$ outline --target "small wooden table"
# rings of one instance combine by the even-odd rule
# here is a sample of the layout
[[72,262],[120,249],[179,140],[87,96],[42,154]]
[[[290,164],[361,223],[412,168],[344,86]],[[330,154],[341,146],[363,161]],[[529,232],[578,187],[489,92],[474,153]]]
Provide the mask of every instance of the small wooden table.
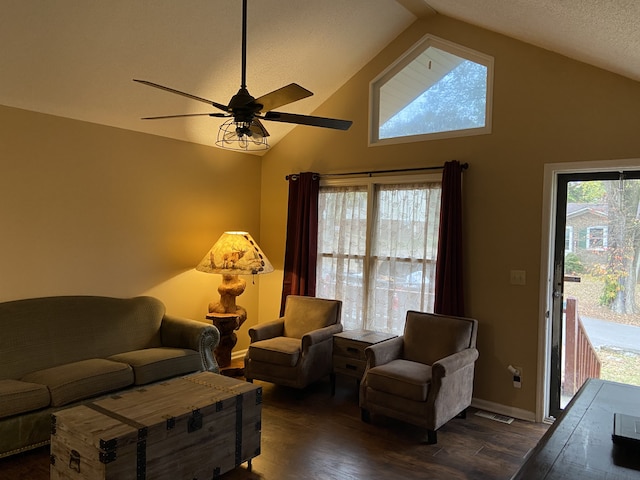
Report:
[[640,478],[640,453],[615,445],[612,440],[614,413],[621,413],[640,417],[640,387],[589,378],[580,389],[564,411],[545,434],[513,479],[571,479],[592,480],[610,478],[619,480]]
[[[231,361],[232,351],[237,342],[237,336],[235,332],[240,326],[240,320],[241,316],[239,314],[217,313],[210,313],[205,316],[218,330],[220,334],[220,340],[213,352],[222,374],[229,376],[236,376],[236,369],[231,369]],[[243,372],[239,372],[241,375]]]
[[369,346],[397,337],[396,335],[360,329],[356,330],[345,331],[334,335],[333,354],[333,371],[331,375],[332,395],[335,394],[335,375],[338,373],[355,378],[359,383],[364,373],[366,366],[366,358],[364,350]]

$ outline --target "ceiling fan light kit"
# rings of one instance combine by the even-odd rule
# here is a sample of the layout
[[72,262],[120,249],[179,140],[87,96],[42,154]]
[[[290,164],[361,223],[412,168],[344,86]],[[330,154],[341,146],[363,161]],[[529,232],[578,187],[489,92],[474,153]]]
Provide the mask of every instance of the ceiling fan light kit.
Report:
[[215,144],[219,147],[235,150],[244,151],[260,151],[267,150],[269,147],[266,136],[255,127],[255,123],[237,122],[233,119],[227,119],[220,127]]
[[246,85],[246,58],[247,0],[243,0],[242,21],[242,61],[241,84],[240,88],[227,105],[222,104],[191,94],[145,80],[133,79],[136,82],[205,103],[223,112],[170,115],[150,117],[144,117],[143,120],[152,120],[185,117],[204,116],[228,118],[220,127],[215,144],[220,147],[234,150],[249,151],[265,150],[269,148],[267,140],[269,133],[260,120],[272,121],[342,130],[348,130],[352,124],[350,120],[345,120],[272,111],[272,109],[280,107],[311,96],[312,92],[294,83],[282,87],[256,99],[248,91]]

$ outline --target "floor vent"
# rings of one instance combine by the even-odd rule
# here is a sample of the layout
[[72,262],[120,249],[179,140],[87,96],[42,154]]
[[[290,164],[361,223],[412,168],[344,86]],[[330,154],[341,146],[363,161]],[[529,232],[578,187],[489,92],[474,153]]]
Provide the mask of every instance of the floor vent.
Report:
[[478,411],[474,414],[481,417],[486,418],[503,423],[507,424],[511,424],[514,420],[514,418],[494,413],[482,411]]

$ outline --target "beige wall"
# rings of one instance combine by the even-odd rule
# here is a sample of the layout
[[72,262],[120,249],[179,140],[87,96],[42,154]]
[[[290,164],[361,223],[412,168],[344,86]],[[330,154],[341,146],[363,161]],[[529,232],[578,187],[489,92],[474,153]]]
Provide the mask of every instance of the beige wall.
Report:
[[[287,186],[284,175],[305,170],[326,173],[440,165],[447,160],[455,159],[471,164],[464,177],[465,279],[467,314],[477,318],[480,324],[478,340],[480,356],[477,366],[475,398],[530,412],[535,412],[540,289],[543,170],[546,163],[634,158],[640,157],[640,136],[637,131],[640,118],[640,84],[535,47],[441,16],[434,16],[413,25],[343,86],[316,114],[352,119],[355,123],[349,132],[338,132],[299,126],[264,157],[262,179],[261,243],[279,274],[265,277],[260,286],[261,319],[276,315],[279,305],[285,235]],[[368,83],[427,32],[495,57],[495,73],[492,134],[382,147],[367,147]],[[514,389],[506,367],[510,364],[523,367],[523,385],[521,390]],[[526,270],[527,285],[522,286],[509,285],[509,271]]]
[[[277,271],[250,282],[238,302],[248,309],[250,318],[240,331],[237,351],[248,345],[247,326],[278,317],[285,238],[287,190],[286,174],[311,170],[322,173],[441,165],[452,158],[471,164],[464,176],[465,208],[465,256],[467,313],[480,321],[476,398],[528,411],[535,411],[538,332],[543,170],[545,163],[640,158],[640,138],[637,134],[640,106],[640,84],[525,44],[438,15],[415,23],[343,86],[315,114],[355,120],[350,132],[342,132],[299,126],[262,158],[0,106],[0,301],[41,295],[88,294],[123,296],[150,294],[163,299],[170,313],[201,319],[221,279],[192,270],[223,230],[246,229],[255,237]],[[382,147],[367,147],[368,83],[427,32],[495,56],[493,134]],[[523,367],[523,389],[514,390],[506,370],[508,363]],[[526,270],[527,286],[509,285],[509,270]]]
[[[247,230],[259,241],[260,158],[174,140],[0,106],[0,301],[39,296],[70,294],[89,294],[119,296],[154,295],[163,300],[171,314],[204,319],[209,301],[219,298],[216,290],[222,277],[198,272],[193,269],[224,230]],[[240,346],[248,344],[247,326],[258,321],[258,287],[248,279],[247,289],[237,302],[248,308],[249,317],[240,334]]]

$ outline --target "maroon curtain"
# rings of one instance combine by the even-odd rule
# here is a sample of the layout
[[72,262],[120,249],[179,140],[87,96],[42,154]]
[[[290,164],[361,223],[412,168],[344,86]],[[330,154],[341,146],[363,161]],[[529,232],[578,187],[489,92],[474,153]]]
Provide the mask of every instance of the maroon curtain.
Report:
[[464,316],[463,266],[462,237],[462,176],[463,166],[457,161],[445,162],[442,183],[440,221],[438,245],[438,255],[436,264],[435,297],[434,312],[447,315]]
[[300,295],[315,296],[316,286],[316,272],[318,220],[319,175],[311,172],[306,172],[296,175],[290,175],[289,182],[288,215],[283,284],[281,306],[281,315],[283,314],[286,297],[291,294]]

